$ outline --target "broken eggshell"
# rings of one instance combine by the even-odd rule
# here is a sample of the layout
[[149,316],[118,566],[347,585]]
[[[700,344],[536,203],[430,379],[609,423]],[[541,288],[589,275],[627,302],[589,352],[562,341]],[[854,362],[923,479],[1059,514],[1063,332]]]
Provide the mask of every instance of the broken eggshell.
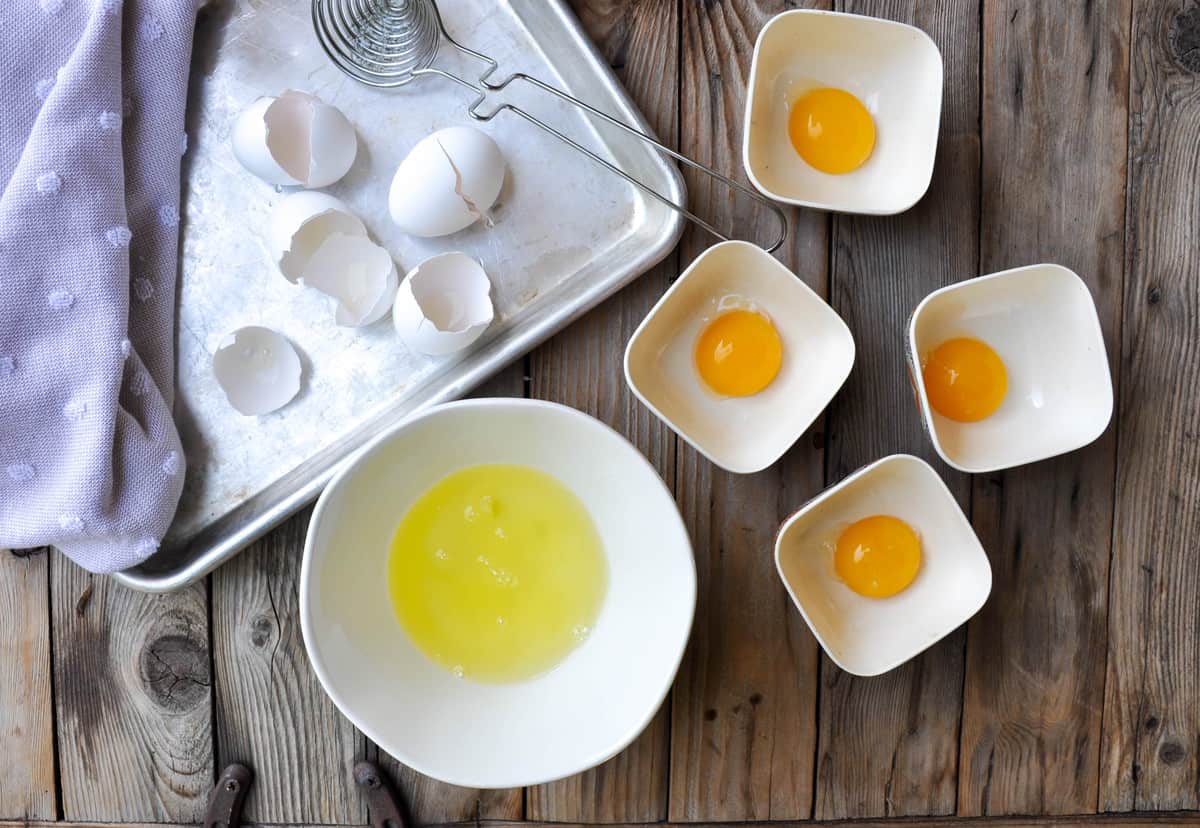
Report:
[[338,325],[356,327],[370,324],[385,316],[393,301],[399,280],[391,255],[383,248],[371,241],[363,224],[342,201],[323,193],[302,192],[289,195],[277,205],[272,214],[269,235],[273,258],[288,281],[314,288],[334,298],[338,303],[336,321]]
[[233,151],[238,160],[249,172],[273,185],[298,185],[308,188],[326,187],[342,178],[353,164],[357,151],[357,137],[353,126],[341,111],[310,94],[288,89],[278,97],[263,97],[254,102],[237,117],[232,134]]
[[408,347],[423,354],[438,356],[449,354],[467,347],[480,337],[493,320],[494,310],[490,297],[491,283],[481,265],[465,253],[450,252],[427,259],[406,275],[397,292],[393,309],[393,322],[396,330]]
[[339,304],[335,319],[338,325],[356,327],[370,324],[385,316],[392,304],[398,288],[398,275],[392,258],[386,250],[370,241],[365,235],[349,235],[341,233],[331,233],[313,254],[303,272],[302,279],[305,284],[335,298]]
[[284,198],[272,211],[270,219],[269,237],[272,255],[284,276],[294,283],[302,278],[305,267],[325,239],[333,233],[367,236],[366,227],[343,201],[324,193],[310,192],[298,192]]
[[300,389],[301,365],[297,351],[284,336],[268,328],[256,326],[248,326],[236,330],[226,336],[212,358],[212,368],[215,378],[233,407],[243,415],[252,416],[266,414],[279,409],[293,399]]
[[421,237],[437,237],[460,231],[484,217],[496,200],[503,184],[506,162],[496,142],[483,132],[469,127],[452,127],[437,131],[415,145],[397,169],[389,193],[389,211],[394,222],[407,233]]

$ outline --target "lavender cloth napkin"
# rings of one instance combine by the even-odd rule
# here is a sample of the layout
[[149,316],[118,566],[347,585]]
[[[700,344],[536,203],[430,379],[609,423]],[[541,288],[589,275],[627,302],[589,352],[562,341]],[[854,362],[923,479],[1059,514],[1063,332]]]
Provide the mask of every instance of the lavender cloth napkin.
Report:
[[181,157],[187,148],[182,121],[197,0],[3,0],[0,16],[0,362],[0,547],[56,546],[89,571],[108,572],[134,565],[153,553],[171,521],[183,484],[184,458],[171,415],[173,396],[173,335]]

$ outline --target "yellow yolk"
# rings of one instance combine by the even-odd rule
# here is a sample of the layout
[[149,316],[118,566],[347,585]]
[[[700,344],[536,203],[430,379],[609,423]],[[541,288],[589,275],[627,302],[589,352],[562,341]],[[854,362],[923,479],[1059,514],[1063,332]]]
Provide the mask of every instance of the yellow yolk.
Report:
[[733,310],[725,313],[712,320],[701,333],[696,345],[694,357],[697,370],[704,382],[717,394],[734,397],[749,396],[760,392],[772,382],[780,370],[782,358],[782,343],[777,331],[764,314],[748,310]]
[[866,597],[883,598],[895,595],[909,586],[915,578],[921,563],[921,546],[917,535],[907,523],[893,516],[879,515],[859,520],[845,529],[837,540],[834,559],[836,572],[851,590]]
[[960,422],[975,422],[990,416],[999,408],[1007,392],[1007,375],[1004,363],[992,348],[978,340],[970,338],[956,338],[944,342],[928,355],[922,372],[926,393],[932,408],[945,417]]
[[796,151],[806,162],[819,171],[832,174],[843,174],[855,170],[865,162],[873,150],[876,135],[874,122],[869,112],[860,100],[848,92],[834,88],[818,88],[805,93],[792,106],[788,126],[790,139]]

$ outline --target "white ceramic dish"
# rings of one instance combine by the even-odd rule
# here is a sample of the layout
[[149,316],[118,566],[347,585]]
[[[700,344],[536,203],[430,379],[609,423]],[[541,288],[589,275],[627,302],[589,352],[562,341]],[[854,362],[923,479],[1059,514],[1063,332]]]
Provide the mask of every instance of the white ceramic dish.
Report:
[[[335,704],[366,735],[406,765],[434,778],[467,787],[504,788],[537,784],[583,771],[618,753],[640,733],[660,705],[674,677],[690,631],[696,596],[696,574],[689,541],[673,498],[652,467],[626,440],[598,421],[564,406],[518,398],[456,402],[430,409],[377,437],[342,467],[319,500],[311,520],[301,569],[300,604],[304,641],[315,672]],[[518,463],[545,470],[569,486],[588,508],[600,532],[608,560],[610,581],[602,610],[588,638],[556,668],[532,680],[510,684],[483,684],[457,678],[418,653],[397,621],[388,594],[386,566],[392,534],[409,505],[432,484],[457,468],[482,463]]]
[[923,358],[945,340],[957,337],[974,337],[990,345],[1006,364],[1009,391],[999,409],[987,419],[969,424],[953,421],[932,410],[922,382],[914,382],[918,404],[935,449],[948,464],[967,473],[983,473],[1037,461],[1083,447],[1101,435],[1110,421],[1113,408],[1113,391],[1106,350],[1097,311],[1088,286],[1072,271],[1056,264],[1038,264],[995,273],[948,286],[928,295],[911,315],[908,331],[908,355],[915,380],[919,378]]
[[[941,112],[943,65],[939,49],[925,32],[905,24],[865,16],[812,10],[794,10],[777,15],[764,26],[756,42],[749,81],[744,130],[743,161],[749,179],[764,195],[781,202],[833,211],[869,214],[895,214],[908,209],[924,195],[931,180]],[[876,143],[870,158],[858,169],[843,175],[824,174],[803,161],[791,144],[786,125],[793,102],[810,89],[828,86],[843,89],[858,97],[869,110],[876,124]]]
[[[737,473],[753,473],[771,465],[803,434],[843,384],[853,364],[855,347],[850,331],[838,315],[799,278],[761,248],[745,242],[729,241],[713,246],[698,257],[652,309],[631,338],[625,353],[625,378],[636,396],[672,429],[718,466]],[[778,376],[764,391],[750,397],[722,398],[707,388],[694,367],[694,345],[706,323],[721,312],[717,304],[730,296],[767,314],[783,341],[783,360]]]
[[[844,671],[863,676],[880,675],[917,655],[967,621],[981,608],[990,593],[992,577],[989,561],[967,519],[937,473],[924,460],[908,455],[891,455],[861,469],[807,503],[783,524],[776,539],[776,565],[788,592],[826,653]],[[871,599],[856,594],[835,575],[832,551],[841,532],[852,522],[877,514],[893,515],[907,522],[920,536],[923,562],[914,581],[907,589],[888,599]]]

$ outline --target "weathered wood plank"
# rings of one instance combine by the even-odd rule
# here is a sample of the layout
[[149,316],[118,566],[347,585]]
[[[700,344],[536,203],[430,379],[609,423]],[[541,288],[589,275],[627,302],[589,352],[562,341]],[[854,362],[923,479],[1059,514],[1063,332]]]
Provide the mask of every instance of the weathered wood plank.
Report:
[[[907,819],[816,821],[764,821],[755,823],[758,828],[891,828],[896,825],[905,828],[1141,828],[1145,826],[1195,826],[1198,818],[1194,812],[1170,813],[1161,812],[1123,815],[1091,815],[1038,818],[956,818],[952,817]],[[170,828],[165,823],[103,823],[30,821],[12,822],[0,821],[0,828]],[[518,821],[487,821],[480,824],[486,828],[589,828],[587,823],[532,822]],[[662,823],[663,828],[728,828],[729,823]],[[478,828],[474,820],[431,825],[427,828]],[[259,824],[258,828],[327,828],[324,826],[291,824],[286,826],[268,823]],[[613,828],[641,828],[639,823],[613,824]]]
[[244,817],[255,822],[363,823],[367,817],[365,802],[355,787],[351,773],[352,761],[365,757],[366,740],[338,711],[323,691],[305,655],[299,617],[298,586],[302,552],[310,511],[304,510],[212,574],[211,586],[218,768],[238,760],[253,767],[257,778],[245,802]]
[[[531,395],[563,403],[595,416],[625,435],[650,459],[669,486],[674,481],[674,435],[632,397],[623,380],[622,356],[628,338],[677,271],[674,255],[618,295],[533,353],[530,360]],[[678,4],[672,0],[625,3],[608,0],[574,0],[573,5],[586,29],[661,139],[674,146],[678,133]],[[526,817],[533,820],[597,822],[654,822],[667,818],[669,699],[640,737],[620,755],[592,770],[561,781],[527,789]]]
[[199,583],[171,595],[155,596],[128,590],[109,578],[90,575],[63,557],[55,556],[50,566],[53,655],[63,816],[66,820],[198,822],[214,777],[206,584]]
[[1195,539],[1200,535],[1200,249],[1200,207],[1196,187],[1200,174],[1200,11],[1195,3],[1136,1],[1133,15],[1126,250],[1126,277],[1121,354],[1120,429],[1108,638],[1108,660],[1099,806],[1104,810],[1200,808],[1200,556]]
[[[833,225],[831,301],[852,330],[858,347],[855,369],[829,412],[828,483],[836,483],[860,466],[901,450],[927,458],[938,468],[964,509],[969,506],[970,481],[938,462],[915,409],[905,358],[904,331],[908,316],[925,295],[941,286],[975,275],[978,260],[979,134],[978,122],[979,10],[976,1],[936,6],[888,0],[858,0],[838,4],[840,10],[899,20],[922,28],[937,42],[945,62],[942,120],[933,180],[926,196],[905,214],[887,218],[838,216]],[[816,807],[817,818],[855,818],[954,813],[963,658],[963,634],[960,630],[915,660],[883,676],[866,680],[844,673],[826,657],[822,659]]]
[[[425,776],[407,767],[372,743],[368,743],[368,757],[379,764],[395,783],[413,821],[420,824],[468,821],[479,819],[521,819],[523,815],[523,792],[521,788],[498,790],[478,790],[449,785]],[[524,397],[526,389],[525,360],[517,360],[472,392],[471,397]]]
[[[781,518],[821,488],[824,462],[820,420],[781,461],[762,473],[744,476],[722,472],[680,440],[677,453],[676,493],[695,548],[700,587],[694,632],[672,696],[670,819],[684,821],[804,818],[811,814],[814,746],[817,647],[774,572],[773,537]],[[691,157],[745,181],[740,160],[745,87],[754,41],[764,21],[796,3],[739,1],[720,3],[683,3],[681,73],[681,146]],[[742,239],[769,235],[774,225],[754,205],[701,175],[686,175],[691,208]],[[792,212],[790,237],[779,256],[823,296],[827,289],[827,222],[823,214]],[[698,230],[690,230],[681,245],[681,267],[715,241]]]
[[[1065,457],[975,479],[973,523],[994,564],[993,598],[969,627],[959,791],[960,814],[1083,813],[1096,808],[1113,496],[1115,429],[1111,428],[1097,443]],[[1110,353],[1119,340],[1125,204],[1128,0],[1057,4],[1000,0],[984,3],[983,138],[981,273],[1042,261],[1058,262],[1077,271],[1093,291]]]
[[51,690],[50,615],[48,583],[48,556],[44,550],[17,555],[0,549],[0,718],[0,745],[4,746],[3,770],[0,774],[0,819],[56,819],[53,710]]

